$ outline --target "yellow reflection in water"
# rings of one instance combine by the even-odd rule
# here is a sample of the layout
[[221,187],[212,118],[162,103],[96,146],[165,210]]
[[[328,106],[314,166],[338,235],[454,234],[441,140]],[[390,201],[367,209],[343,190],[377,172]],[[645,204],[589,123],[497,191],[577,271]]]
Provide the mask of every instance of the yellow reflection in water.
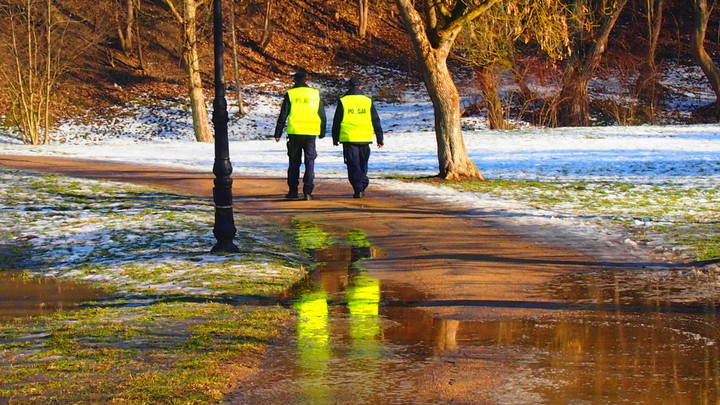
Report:
[[380,294],[380,283],[378,279],[364,275],[360,275],[353,278],[352,283],[346,290],[347,303],[351,320],[350,335],[352,340],[353,354],[356,358],[369,359],[378,359],[381,348],[380,340],[381,332],[381,325],[379,312]]
[[323,383],[327,377],[329,361],[332,355],[330,345],[329,314],[327,298],[327,293],[322,291],[304,293],[294,304],[298,312],[297,333],[297,344],[298,360],[307,384],[303,384],[303,395],[309,403],[327,403],[332,396],[327,385]]

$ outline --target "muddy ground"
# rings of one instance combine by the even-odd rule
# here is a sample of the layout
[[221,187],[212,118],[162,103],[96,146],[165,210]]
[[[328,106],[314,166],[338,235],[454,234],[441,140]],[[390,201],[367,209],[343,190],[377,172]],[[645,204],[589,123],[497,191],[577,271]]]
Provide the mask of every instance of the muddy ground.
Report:
[[[618,250],[616,261],[608,260],[608,252],[604,249],[602,261],[581,252],[593,249],[562,249],[546,239],[564,240],[563,235],[538,239],[490,226],[482,214],[469,218],[461,207],[448,207],[419,198],[389,193],[370,186],[365,198],[353,200],[351,187],[346,183],[317,180],[314,201],[290,201],[283,198],[286,188],[284,177],[250,177],[234,175],[233,195],[236,211],[265,217],[285,227],[297,219],[312,221],[338,232],[355,228],[362,229],[382,252],[382,256],[363,263],[371,275],[397,287],[402,306],[413,307],[435,319],[467,321],[492,321],[533,317],[566,308],[568,304],[547,294],[539,294],[537,287],[562,274],[644,264]],[[178,169],[133,166],[116,163],[53,158],[2,155],[0,166],[33,171],[61,173],[74,176],[137,183],[212,199],[213,174],[183,171]],[[419,391],[427,390],[445,401],[456,403],[482,403],[491,400],[477,396],[478,389],[495,386],[514,370],[514,361],[488,351],[455,355],[451,360],[429,364],[414,376]],[[572,246],[572,241],[565,240],[565,246]]]

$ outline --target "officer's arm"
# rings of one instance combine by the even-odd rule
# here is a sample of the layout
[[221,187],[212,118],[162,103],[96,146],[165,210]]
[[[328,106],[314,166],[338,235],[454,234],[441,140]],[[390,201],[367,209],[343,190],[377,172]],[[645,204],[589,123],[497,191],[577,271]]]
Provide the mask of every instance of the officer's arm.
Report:
[[326,128],[326,124],[327,118],[326,120],[325,104],[323,99],[321,98],[320,100],[318,112],[321,122],[319,138],[321,139],[325,137]]
[[336,145],[339,143],[339,139],[340,125],[343,119],[344,115],[344,108],[340,99],[337,104],[333,120],[332,133],[333,140],[333,144]]
[[284,97],[283,102],[281,106],[280,114],[277,121],[275,129],[274,138],[278,141],[282,136],[282,135],[290,109],[290,100],[287,92]]
[[371,113],[372,123],[378,147],[382,147],[384,144],[384,139],[383,130],[380,122],[379,113],[378,115],[374,102],[371,105]]

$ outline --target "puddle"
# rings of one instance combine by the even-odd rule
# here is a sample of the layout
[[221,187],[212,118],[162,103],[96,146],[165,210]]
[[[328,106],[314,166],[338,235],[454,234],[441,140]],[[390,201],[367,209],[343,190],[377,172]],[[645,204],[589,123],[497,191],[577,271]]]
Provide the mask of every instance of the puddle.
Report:
[[61,310],[75,308],[78,303],[100,297],[102,292],[94,288],[70,281],[31,277],[24,277],[21,272],[7,271],[9,272],[0,272],[0,321],[7,321],[15,318],[45,315]]
[[[421,293],[406,286],[393,285],[378,279],[352,263],[359,258],[373,256],[374,249],[357,250],[335,247],[317,251],[318,262],[324,262],[295,293],[299,319],[293,336],[271,349],[258,380],[241,388],[228,402],[263,404],[365,404],[448,403],[450,399],[433,389],[435,371],[444,372],[449,368],[460,379],[473,366],[501,382],[489,391],[476,380],[465,386],[479,403],[518,404],[653,404],[664,403],[685,404],[716,403],[720,397],[720,327],[714,302],[688,304],[679,299],[662,299],[669,296],[679,297],[675,287],[660,283],[648,287],[631,275],[602,273],[567,276],[548,286],[543,293],[562,298],[573,305],[538,318],[503,321],[463,321],[433,318],[420,308],[403,306],[406,302],[418,302]],[[505,372],[495,375],[493,367]]]

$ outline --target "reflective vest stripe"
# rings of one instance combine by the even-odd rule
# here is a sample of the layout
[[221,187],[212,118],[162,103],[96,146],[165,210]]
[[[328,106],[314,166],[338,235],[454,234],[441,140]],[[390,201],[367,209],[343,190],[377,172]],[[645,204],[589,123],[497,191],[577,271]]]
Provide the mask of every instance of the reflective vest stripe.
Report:
[[346,95],[341,98],[343,109],[343,119],[340,125],[339,138],[339,142],[372,142],[374,133],[371,113],[372,101],[369,97],[362,95]]
[[320,135],[321,129],[321,119],[318,112],[320,105],[320,95],[318,90],[310,87],[297,87],[288,90],[288,95],[290,102],[290,110],[288,118],[288,134],[301,135],[310,135],[315,136]]

